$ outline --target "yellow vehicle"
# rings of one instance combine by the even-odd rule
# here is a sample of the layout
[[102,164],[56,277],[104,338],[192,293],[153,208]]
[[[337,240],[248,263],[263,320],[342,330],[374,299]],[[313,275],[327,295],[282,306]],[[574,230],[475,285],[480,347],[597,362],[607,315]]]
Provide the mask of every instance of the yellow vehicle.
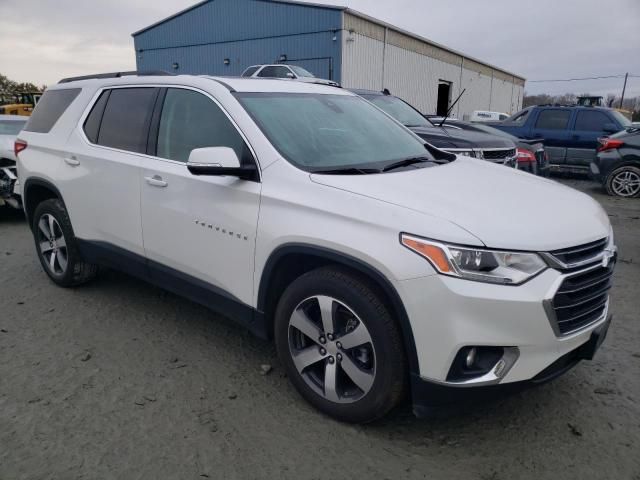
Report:
[[22,93],[10,94],[2,94],[0,97],[0,114],[30,116],[35,106],[43,94],[39,92],[20,92]]

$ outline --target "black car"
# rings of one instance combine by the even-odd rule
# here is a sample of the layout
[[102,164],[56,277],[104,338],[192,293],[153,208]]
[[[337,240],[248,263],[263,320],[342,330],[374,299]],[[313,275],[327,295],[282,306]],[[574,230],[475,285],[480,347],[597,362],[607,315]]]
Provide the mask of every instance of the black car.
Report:
[[640,198],[640,128],[633,127],[621,132],[601,139],[596,159],[590,166],[592,177],[603,184],[609,195],[631,198]]
[[[548,177],[550,173],[549,159],[544,147],[544,139],[522,139],[491,126],[481,123],[473,123],[461,121],[453,119],[447,119],[443,125],[445,128],[461,130],[475,131],[504,137],[511,140],[516,144],[517,150],[517,164],[519,169],[541,176]],[[440,124],[445,119],[441,117],[433,117],[428,119],[436,125]]]
[[515,167],[516,163],[516,147],[513,141],[504,137],[480,132],[460,130],[456,131],[435,125],[425,118],[419,111],[403,100],[388,93],[366,90],[350,90],[353,92],[371,102],[411,130],[431,145],[445,151],[460,155],[465,155]]

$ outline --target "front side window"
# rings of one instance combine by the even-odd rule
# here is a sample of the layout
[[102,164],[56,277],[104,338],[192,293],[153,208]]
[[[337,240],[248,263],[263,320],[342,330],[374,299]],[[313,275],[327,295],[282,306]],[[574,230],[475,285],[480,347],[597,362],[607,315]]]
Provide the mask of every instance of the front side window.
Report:
[[14,136],[18,134],[22,130],[26,123],[26,121],[6,121],[0,120],[0,135],[7,135]]
[[254,66],[247,68],[242,74],[241,76],[244,77],[250,77],[258,70],[259,66]]
[[540,112],[536,124],[536,128],[552,130],[566,130],[571,114],[570,110],[547,109]]
[[600,132],[604,130],[604,126],[608,123],[613,123],[611,119],[604,113],[595,110],[593,111],[578,111],[575,127],[575,130],[586,131],[596,131]]
[[296,75],[300,77],[315,78],[315,76],[310,72],[303,68],[298,66],[292,65],[290,68],[293,70]]
[[262,69],[258,75],[259,77],[270,78],[288,78],[288,74],[292,74],[288,67],[280,66],[267,66]]
[[191,151],[195,149],[209,147],[227,147],[232,148],[243,163],[251,161],[251,154],[239,132],[219,107],[209,98],[202,94],[191,90],[171,88],[167,91],[160,120],[156,156],[182,162],[187,162]]
[[381,95],[363,95],[363,97],[384,111],[399,122],[408,127],[432,127],[433,125],[426,120],[423,116],[405,102],[396,97]]
[[111,90],[102,117],[96,143],[103,146],[139,153],[146,153],[149,124],[158,90],[158,88],[123,88]]
[[409,131],[362,98],[348,95],[299,94],[289,93],[237,93],[235,95],[276,149],[289,161],[303,170],[320,172],[324,170],[356,168],[381,168],[404,159],[417,157],[432,159],[423,143]]
[[81,91],[80,87],[72,89],[68,89],[48,90],[43,94],[25,127],[25,131],[40,133],[48,133],[53,127],[58,120],[79,94]]

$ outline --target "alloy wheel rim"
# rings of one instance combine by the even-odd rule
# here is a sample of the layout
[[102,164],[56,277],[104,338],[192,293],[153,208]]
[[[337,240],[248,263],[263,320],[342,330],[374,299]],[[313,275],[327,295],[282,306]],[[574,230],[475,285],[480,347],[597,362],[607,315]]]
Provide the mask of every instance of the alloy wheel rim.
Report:
[[377,366],[375,349],[370,333],[366,326],[351,308],[333,297],[325,296],[313,296],[302,301],[294,310],[290,318],[288,333],[290,354],[296,369],[307,385],[316,393],[328,401],[342,404],[355,402],[363,398],[371,389],[375,379]]
[[57,276],[64,275],[67,269],[68,261],[68,251],[65,237],[57,220],[51,214],[43,214],[38,223],[38,242],[40,251],[50,272]]
[[640,191],[640,175],[639,175],[633,171],[625,170],[615,176],[612,181],[612,189],[618,196],[629,197],[637,195]]

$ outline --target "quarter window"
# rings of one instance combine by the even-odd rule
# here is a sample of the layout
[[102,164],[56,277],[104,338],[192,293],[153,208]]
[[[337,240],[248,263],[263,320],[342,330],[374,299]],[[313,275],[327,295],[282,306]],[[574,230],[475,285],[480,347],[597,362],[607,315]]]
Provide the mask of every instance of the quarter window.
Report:
[[109,91],[103,91],[94,105],[83,126],[85,133],[90,142],[97,144],[100,125],[108,97],[109,97]]
[[39,133],[48,133],[81,91],[81,89],[77,88],[75,89],[69,89],[49,90],[44,93],[38,103],[24,129],[24,130]]
[[604,125],[608,123],[615,123],[605,114],[598,111],[580,111],[577,116],[575,130],[586,131],[596,131],[600,132],[604,130]]
[[219,107],[210,99],[204,95],[190,90],[170,88],[167,92],[165,99],[160,121],[157,146],[157,156],[186,163],[192,150],[207,147],[228,147],[233,149],[243,164],[251,161],[251,155],[246,144],[238,131]]
[[96,142],[100,145],[138,153],[146,153],[149,124],[158,90],[154,88],[124,88],[111,90],[104,111]]
[[248,67],[242,74],[242,77],[250,77],[258,70],[259,66]]
[[567,128],[568,122],[571,115],[571,112],[567,110],[550,109],[541,111],[536,122],[536,128],[554,130],[563,130]]

